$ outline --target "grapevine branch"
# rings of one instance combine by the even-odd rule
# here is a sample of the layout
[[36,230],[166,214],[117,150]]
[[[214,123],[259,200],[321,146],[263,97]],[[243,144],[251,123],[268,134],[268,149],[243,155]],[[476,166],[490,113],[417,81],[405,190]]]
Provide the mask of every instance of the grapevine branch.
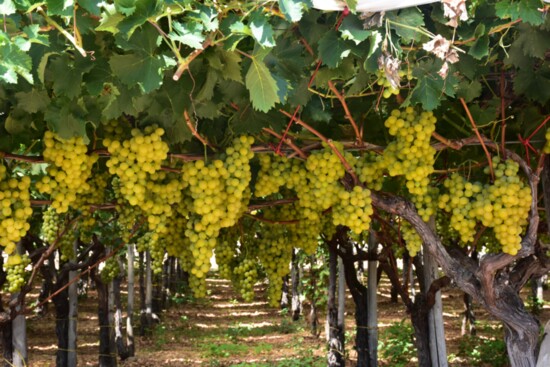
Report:
[[362,135],[359,130],[357,125],[350,111],[344,96],[340,93],[332,82],[333,81],[328,81],[328,85],[330,89],[338,99],[342,105],[345,113],[345,118],[349,121],[353,128],[355,133],[358,145],[362,145]]
[[[280,142],[284,142],[285,143],[291,148],[303,159],[307,159],[307,155],[297,146],[288,138],[284,138],[284,137],[276,133],[276,132],[269,128],[263,128],[264,131],[270,134],[279,139],[280,139]],[[280,149],[278,146],[278,150],[280,153]]]
[[[359,180],[350,165],[343,156],[334,145],[333,141],[328,139],[312,127],[298,118],[295,118],[294,121],[318,137],[329,146],[339,159],[343,165],[345,169],[351,176],[355,184],[359,184]],[[281,109],[280,112],[286,116],[292,118],[292,116],[287,112]]]
[[192,122],[187,110],[184,110],[184,117],[186,121],[186,123],[191,132],[193,136],[197,138],[203,145],[208,146],[213,149],[215,148],[204,138],[200,135],[195,127]]
[[491,157],[484,142],[484,140],[478,130],[476,124],[466,103],[464,99],[460,97],[460,100],[463,106],[472,125],[472,127],[476,135],[479,140],[484,151],[487,157],[489,167],[492,180],[496,179],[495,178],[493,166]]

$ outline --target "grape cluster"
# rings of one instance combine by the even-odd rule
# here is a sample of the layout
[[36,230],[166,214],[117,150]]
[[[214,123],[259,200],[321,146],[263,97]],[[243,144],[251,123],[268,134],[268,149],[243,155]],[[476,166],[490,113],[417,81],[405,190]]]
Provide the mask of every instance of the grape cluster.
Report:
[[359,234],[369,229],[371,220],[370,218],[373,213],[371,195],[370,190],[356,185],[351,192],[341,190],[338,196],[339,200],[336,205],[333,206],[332,216],[334,225],[341,225],[349,227],[354,233]]
[[[460,235],[462,241],[466,243],[473,241],[475,234],[475,227],[477,222],[481,222],[486,227],[493,228],[496,240],[500,243],[503,252],[515,256],[521,247],[521,234],[528,221],[529,210],[531,205],[531,189],[518,176],[519,165],[511,160],[501,162],[498,157],[493,159],[493,164],[495,168],[495,180],[492,184],[470,183],[455,173],[443,184],[450,192],[440,197],[439,207],[451,213],[451,225]],[[487,168],[486,173],[490,173]]]
[[[471,183],[467,181],[460,175],[454,173],[449,178],[444,181],[444,187],[448,190],[448,194],[441,195],[439,199],[439,208],[451,213],[450,226],[457,231],[463,243],[473,242],[476,232],[476,215],[471,215],[477,197],[483,190],[481,183]],[[492,210],[488,207],[487,215],[491,215]],[[482,212],[479,212],[482,216],[486,215]],[[484,209],[478,206],[482,211]]]
[[402,237],[405,242],[406,247],[409,254],[412,257],[416,256],[417,254],[421,250],[423,242],[422,240],[414,228],[406,221],[402,221],[401,230]]
[[254,194],[258,197],[264,197],[278,192],[281,186],[285,186],[289,180],[292,165],[292,161],[286,157],[283,157],[275,155],[264,154],[259,156],[260,170],[258,174],[258,178],[256,182]]
[[[382,86],[384,89],[382,93],[383,98],[387,99],[394,95],[398,95],[400,91],[399,86],[393,86],[389,79],[388,79],[384,70],[378,69],[376,73],[377,78],[376,83],[378,86]],[[405,78],[412,79],[412,71],[407,72],[403,70],[399,70],[398,73],[399,79]]]
[[545,144],[543,148],[543,153],[548,154],[550,154],[550,128],[546,130],[545,136],[545,140],[546,140]]
[[53,132],[47,131],[44,136],[44,144],[45,148],[43,154],[44,160],[51,165],[47,168],[48,175],[43,177],[41,181],[37,183],[37,189],[44,194],[50,194],[52,201],[51,206],[59,213],[64,213],[68,211],[70,206],[76,202],[78,196],[90,191],[90,186],[87,181],[91,174],[92,167],[99,157],[95,154],[87,155],[87,147],[82,137],[73,137],[69,139],[63,139]]
[[434,170],[433,166],[435,161],[435,150],[430,144],[431,135],[435,130],[436,119],[431,112],[423,112],[419,114],[411,107],[407,107],[405,111],[393,110],[385,122],[385,126],[389,129],[389,134],[396,137],[396,140],[389,144],[380,158],[387,169],[390,176],[397,176],[404,175],[407,181],[406,186],[409,192],[413,195],[422,196],[427,194],[429,183],[429,176]]
[[205,281],[206,275],[210,268],[210,260],[221,229],[233,226],[247,209],[249,197],[249,184],[251,179],[250,162],[254,155],[251,149],[253,137],[242,136],[233,140],[233,144],[225,150],[225,159],[215,160],[208,164],[201,160],[184,164],[182,175],[192,200],[192,213],[187,224],[185,234],[190,241],[190,250],[193,259],[193,263],[190,269],[190,284],[197,299],[206,295]]
[[26,268],[31,262],[29,258],[26,254],[21,255],[17,254],[13,254],[7,257],[7,261],[4,265],[4,269],[7,274],[5,287],[8,292],[13,293],[19,291],[26,282]]
[[31,181],[28,176],[24,176],[20,180],[8,177],[7,169],[4,165],[0,163],[0,245],[4,247],[4,253],[11,254],[15,249],[16,243],[24,236],[30,228],[28,221],[33,212],[31,207],[29,187],[30,188]]
[[376,153],[372,152],[369,152],[364,155],[360,157],[355,160],[354,168],[360,182],[364,183],[370,189],[378,191],[382,190],[383,181],[385,168],[382,161]]
[[215,248],[215,256],[220,276],[225,279],[231,279],[233,262],[237,249],[238,236],[236,231],[224,230],[221,234],[217,244]]
[[108,283],[110,282],[118,276],[119,276],[120,272],[120,266],[118,260],[116,256],[114,256],[109,258],[103,263],[103,267],[100,271],[100,276],[103,282],[104,283]]
[[70,225],[69,220],[66,215],[60,214],[52,207],[48,207],[43,213],[43,218],[41,232],[42,230],[42,237],[45,242],[52,244],[57,240],[57,248],[59,249],[61,261],[68,261],[74,257],[74,249],[73,245],[76,238],[76,234],[72,226],[65,228]]
[[247,302],[251,302],[254,297],[254,285],[258,280],[257,263],[253,259],[243,258],[233,269],[233,278],[232,276],[233,283],[237,290],[241,295],[242,298]]

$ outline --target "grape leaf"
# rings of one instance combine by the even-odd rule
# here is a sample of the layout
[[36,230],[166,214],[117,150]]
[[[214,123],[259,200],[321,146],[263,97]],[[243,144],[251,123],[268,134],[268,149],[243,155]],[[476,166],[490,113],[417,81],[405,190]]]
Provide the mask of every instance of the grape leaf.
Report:
[[46,91],[42,90],[33,89],[28,92],[19,92],[15,94],[15,96],[21,109],[29,113],[35,113],[42,110],[46,108],[50,102],[50,99]]
[[395,31],[399,35],[406,41],[419,41],[423,35],[413,28],[415,28],[424,26],[424,17],[421,11],[415,7],[409,7],[411,8],[406,8],[399,11],[392,11],[387,13],[387,19],[392,21],[391,26]]
[[163,8],[163,3],[158,0],[136,0],[135,4],[136,8],[132,15],[123,18],[118,25],[118,29],[128,37],[131,37],[133,33],[137,28],[145,23],[150,19],[162,14]]
[[115,0],[114,3],[117,11],[122,14],[126,16],[130,16],[131,15],[135,12],[136,8],[136,1],[134,0]]
[[125,18],[123,14],[117,12],[114,4],[105,4],[104,2],[102,15],[100,20],[100,24],[96,28],[96,30],[101,31],[106,31],[115,34],[119,33],[118,24]]
[[454,96],[455,92],[454,90],[459,81],[452,75],[452,70],[444,81],[437,72],[441,67],[442,63],[439,59],[436,63],[432,60],[427,60],[419,63],[417,67],[413,69],[413,75],[418,81],[411,94],[409,97],[412,104],[418,103],[422,104],[423,109],[430,111],[439,106],[444,95]]
[[17,75],[21,76],[30,83],[33,84],[33,77],[31,73],[32,65],[32,60],[29,55],[11,43],[0,44],[0,81],[13,84],[17,83]]
[[77,61],[73,61],[71,57],[67,54],[63,54],[63,55],[51,61],[49,66],[52,73],[53,90],[58,95],[64,95],[72,99],[80,93],[81,89],[82,76],[89,71],[94,65],[90,61],[79,56],[75,56]]
[[266,112],[272,108],[275,104],[279,102],[278,89],[277,83],[263,61],[260,61],[253,57],[250,67],[245,78],[245,84],[250,93],[250,99],[255,110]]
[[74,6],[74,0],[46,0],[46,4],[48,12],[48,14],[53,15],[66,16],[70,16],[73,14]]
[[524,22],[534,25],[540,25],[544,23],[544,19],[539,10],[541,3],[539,0],[522,0],[520,1],[498,1],[495,5],[496,15],[499,17],[504,19],[509,18],[513,21],[520,19]]
[[172,40],[180,42],[189,46],[196,49],[201,49],[204,47],[202,45],[206,37],[203,33],[204,28],[202,24],[190,22],[188,23],[181,23],[176,21],[172,21],[173,32],[169,33],[169,36]]
[[286,19],[292,22],[296,22],[300,21],[303,15],[305,5],[302,0],[278,0],[279,8],[284,15]]
[[480,82],[476,80],[470,82],[466,81],[463,81],[458,84],[457,93],[457,97],[464,98],[465,102],[470,102],[481,95],[482,91],[482,86]]
[[259,11],[255,11],[250,18],[250,29],[255,40],[263,47],[271,48],[275,46],[275,41],[273,37],[273,29],[267,18],[263,13]]
[[481,59],[489,54],[489,36],[487,35],[483,35],[475,40],[473,44],[471,45],[469,50],[468,53],[476,59],[480,60]]
[[226,80],[233,80],[242,83],[241,66],[240,68],[241,57],[235,52],[230,52],[223,49],[217,46],[214,53],[208,53],[206,57],[207,57],[210,67],[220,72],[222,78]]
[[16,12],[16,8],[15,5],[12,0],[1,0],[0,3],[0,15],[10,15]]
[[353,16],[349,15],[343,21],[339,28],[343,38],[354,41],[357,45],[369,38],[372,32],[363,28],[363,24],[357,16]]
[[86,144],[90,143],[86,132],[86,112],[79,104],[73,101],[61,98],[56,100],[57,103],[50,104],[45,113],[44,118],[48,125],[49,129],[57,133],[61,138],[68,139],[75,136],[83,137]]
[[550,47],[550,32],[526,25],[527,24],[520,24],[518,28],[520,31],[517,38],[512,45],[515,47],[520,47],[524,51],[525,55],[540,58],[544,58],[547,51]]
[[514,91],[519,94],[523,94],[529,98],[542,103],[546,103],[550,98],[550,72],[542,69],[536,70],[526,70],[520,69],[514,79]]
[[32,125],[33,120],[31,115],[18,108],[14,108],[10,113],[6,119],[4,126],[7,132],[13,135],[16,134],[22,134],[29,131]]
[[32,24],[34,25],[27,26],[23,28],[23,32],[27,35],[27,39],[32,43],[40,44],[46,46],[50,46],[49,37],[47,34],[40,34],[40,26],[37,24]]
[[330,30],[320,39],[318,47],[319,56],[320,56],[324,64],[331,68],[336,68],[340,64],[343,59],[349,55],[351,51],[349,45],[343,40],[339,37],[336,31]]
[[190,13],[188,17],[189,20],[202,23],[205,30],[211,32],[217,30],[219,26],[218,13],[214,7],[210,7],[203,5],[199,5],[196,10]]

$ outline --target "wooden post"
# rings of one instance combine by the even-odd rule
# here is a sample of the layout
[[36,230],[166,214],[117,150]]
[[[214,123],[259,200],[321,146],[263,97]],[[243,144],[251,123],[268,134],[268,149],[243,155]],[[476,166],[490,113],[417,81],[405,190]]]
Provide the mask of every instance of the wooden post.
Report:
[[373,230],[371,228],[369,235],[368,251],[370,260],[368,262],[368,287],[367,285],[368,295],[367,297],[368,301],[368,338],[369,360],[369,367],[376,367],[378,360],[377,352],[378,342],[378,331],[377,308],[377,267],[378,263],[376,259],[378,244]]
[[[12,320],[12,334],[13,356],[13,367],[24,367],[28,366],[27,334],[26,331],[26,317],[20,314]],[[19,243],[16,250],[19,255],[24,253],[21,243]],[[15,306],[15,311],[17,312],[21,311],[24,307],[24,305],[19,304]],[[17,298],[20,292],[16,292],[18,293],[13,294],[13,299]]]
[[[77,367],[77,329],[78,307],[78,282],[74,282],[68,286],[68,299],[69,303],[68,320],[68,333],[67,356],[67,363],[68,367]],[[78,241],[73,241],[73,257],[71,260],[72,263],[76,263],[76,258],[78,246]],[[78,275],[78,271],[69,271],[69,280],[73,279]]]
[[127,286],[128,288],[127,305],[126,334],[127,338],[126,343],[129,356],[134,356],[135,352],[134,340],[133,321],[134,299],[135,285],[134,266],[135,252],[133,244],[129,244],[127,252],[127,263],[128,261],[127,270]]

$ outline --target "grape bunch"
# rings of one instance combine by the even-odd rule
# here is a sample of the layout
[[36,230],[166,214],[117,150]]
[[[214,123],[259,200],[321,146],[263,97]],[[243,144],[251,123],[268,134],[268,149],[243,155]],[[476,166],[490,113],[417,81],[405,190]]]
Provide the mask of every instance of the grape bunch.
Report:
[[[394,95],[398,95],[400,91],[399,85],[392,85],[392,84],[386,75],[385,71],[377,68],[376,73],[377,78],[376,83],[377,85],[383,87],[384,89],[382,93],[383,98],[387,99]],[[399,79],[398,83],[403,77],[410,80],[413,78],[411,69],[407,72],[403,70],[399,70],[398,73]]]
[[117,258],[118,257],[114,256],[107,259],[103,264],[103,266],[100,271],[100,276],[103,283],[108,283],[117,277],[120,273],[120,266]]
[[41,231],[43,240],[51,245],[57,240],[57,248],[59,249],[61,261],[68,261],[74,257],[74,249],[73,245],[76,238],[76,233],[74,229],[74,226],[70,225],[70,218],[63,214],[59,214],[54,208],[50,206],[43,213],[43,218]]
[[548,154],[550,154],[550,128],[546,130],[545,137],[545,144],[543,148],[543,153]]
[[255,196],[262,197],[277,193],[281,187],[286,185],[289,180],[289,176],[291,172],[292,162],[289,158],[275,155],[264,154],[259,156],[260,170],[258,174],[258,178],[255,185]]
[[50,164],[47,170],[48,175],[43,177],[41,181],[36,184],[37,188],[41,193],[50,195],[52,200],[51,206],[59,213],[64,213],[68,211],[70,206],[76,202],[78,196],[90,191],[90,186],[87,181],[91,174],[92,167],[99,157],[95,154],[87,155],[87,147],[82,137],[74,137],[67,139],[63,139],[54,133],[47,130],[44,136],[44,144],[45,148],[43,154],[45,161]]
[[231,279],[233,262],[237,249],[238,236],[236,231],[231,229],[223,230],[215,248],[215,257],[219,272],[221,278],[227,279]]
[[397,138],[389,144],[380,158],[384,167],[387,169],[390,176],[397,176],[404,175],[406,179],[406,186],[409,192],[413,195],[419,196],[426,195],[428,191],[429,181],[429,176],[434,170],[433,166],[435,161],[435,150],[430,144],[431,135],[435,130],[436,119],[431,112],[422,112],[419,114],[411,107],[407,107],[405,111],[393,110],[385,122],[385,126],[389,129],[389,134]]
[[0,245],[4,247],[4,253],[11,254],[15,250],[16,244],[21,238],[25,236],[30,227],[29,220],[32,215],[33,211],[31,207],[29,187],[30,188],[31,181],[29,177],[25,176],[20,179],[9,177],[6,167],[0,163]]
[[384,172],[385,168],[382,161],[376,153],[372,152],[369,152],[364,155],[360,157],[355,160],[354,168],[356,172],[360,182],[364,183],[367,188],[378,191],[382,190],[383,181],[384,177]]
[[405,242],[406,248],[412,258],[417,255],[420,251],[422,247],[423,242],[422,240],[414,228],[407,221],[403,220],[401,227],[401,231],[402,237]]
[[[444,182],[444,187],[448,189],[450,193],[440,196],[439,207],[451,213],[450,226],[459,233],[462,241],[465,243],[474,241],[476,223],[480,222],[486,227],[493,228],[495,237],[498,242],[502,247],[503,252],[515,256],[521,247],[521,234],[528,221],[529,211],[532,199],[530,187],[524,183],[518,175],[519,165],[510,159],[503,162],[497,157],[493,159],[495,178],[493,184],[470,183],[456,173]],[[489,173],[488,167],[485,172]]]
[[257,263],[252,259],[245,258],[238,261],[237,265],[233,269],[233,275],[232,280],[234,285],[241,296],[246,302],[251,302],[254,297],[254,285],[258,280]]
[[4,269],[7,273],[5,287],[8,292],[14,293],[20,290],[22,286],[26,284],[26,268],[31,262],[29,258],[26,254],[21,255],[19,254],[13,254],[7,257],[7,261],[4,265]]
[[371,194],[370,190],[356,185],[351,192],[341,190],[338,197],[339,201],[333,207],[332,215],[334,225],[341,225],[349,227],[354,233],[359,234],[370,229],[371,216],[373,213]]
[[190,284],[197,298],[203,297],[206,293],[205,282],[206,275],[210,268],[210,261],[221,229],[233,226],[247,209],[249,197],[249,184],[251,179],[250,162],[254,155],[251,149],[253,138],[242,136],[233,140],[233,144],[225,150],[225,159],[217,159],[208,164],[201,160],[184,164],[182,171],[182,176],[192,200],[192,209],[186,228],[185,234],[189,239],[193,263],[190,269]]
[[[448,194],[441,195],[439,199],[439,208],[451,213],[450,226],[457,231],[463,243],[473,242],[476,233],[477,215],[472,215],[476,199],[483,189],[481,183],[471,183],[466,181],[463,177],[458,174],[454,173],[449,178],[444,181],[444,188],[448,190]],[[491,215],[492,210],[488,210],[486,215]],[[486,213],[480,212],[484,217]]]

